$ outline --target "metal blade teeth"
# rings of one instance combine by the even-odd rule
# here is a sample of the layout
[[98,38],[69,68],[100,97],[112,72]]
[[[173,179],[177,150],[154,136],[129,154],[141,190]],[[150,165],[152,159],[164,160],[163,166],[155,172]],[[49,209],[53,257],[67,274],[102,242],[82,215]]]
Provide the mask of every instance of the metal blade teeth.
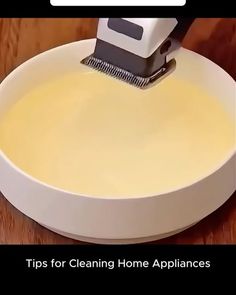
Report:
[[135,75],[125,70],[101,60],[92,56],[90,56],[82,61],[82,63],[98,71],[111,76],[118,79],[128,83],[136,87],[141,88],[145,88],[149,83],[150,82],[150,78],[145,78],[138,76]]

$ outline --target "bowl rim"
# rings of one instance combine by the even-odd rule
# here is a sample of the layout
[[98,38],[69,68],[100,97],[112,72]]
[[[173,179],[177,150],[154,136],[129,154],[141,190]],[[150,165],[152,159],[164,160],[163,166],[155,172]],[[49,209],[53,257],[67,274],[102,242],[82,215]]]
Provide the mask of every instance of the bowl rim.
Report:
[[[52,185],[40,180],[26,172],[15,164],[0,148],[0,158],[2,158],[5,163],[13,169],[19,174],[28,180],[47,189],[66,194],[71,196],[84,198],[87,199],[92,199],[109,201],[124,201],[157,198],[164,196],[173,194],[189,188],[203,181],[219,171],[222,168],[236,156],[236,146],[234,146],[227,154],[224,159],[217,163],[215,168],[210,169],[208,173],[206,173],[195,180],[184,186],[178,186],[171,190],[167,190],[154,194],[131,196],[128,195],[124,196],[108,196],[92,195],[83,194],[60,188],[56,186]],[[88,43],[95,42],[96,38],[91,38],[93,39],[88,39],[72,42],[49,49],[32,57],[24,62],[18,66],[5,77],[0,83],[0,91],[4,87],[6,82],[13,78],[17,73],[24,71],[25,66],[33,62],[47,54],[66,47],[70,47],[71,45],[75,45],[87,42]],[[197,56],[201,59],[207,62],[212,64],[220,70],[227,78],[232,80],[236,85],[236,83],[230,74],[228,73],[222,68],[211,60],[203,56],[198,53],[188,49],[182,47],[181,51],[190,53]]]

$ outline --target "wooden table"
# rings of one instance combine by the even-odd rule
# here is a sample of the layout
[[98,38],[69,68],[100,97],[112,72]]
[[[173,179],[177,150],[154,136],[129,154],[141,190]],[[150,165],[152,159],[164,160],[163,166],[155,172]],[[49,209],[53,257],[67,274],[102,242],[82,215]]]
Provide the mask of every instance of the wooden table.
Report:
[[[0,19],[0,80],[2,79],[17,66],[29,58],[43,51],[56,46],[77,40],[94,37],[96,33],[97,19]],[[225,19],[214,18],[210,19],[196,19],[184,41],[184,46],[201,54],[209,58],[218,64],[232,75],[236,80],[236,19]],[[181,233],[169,238],[154,243],[183,244],[236,244],[236,191],[233,196],[220,208],[195,226]],[[16,209],[0,194],[0,244],[76,244],[80,242],[65,238],[49,231],[39,225],[21,213]]]

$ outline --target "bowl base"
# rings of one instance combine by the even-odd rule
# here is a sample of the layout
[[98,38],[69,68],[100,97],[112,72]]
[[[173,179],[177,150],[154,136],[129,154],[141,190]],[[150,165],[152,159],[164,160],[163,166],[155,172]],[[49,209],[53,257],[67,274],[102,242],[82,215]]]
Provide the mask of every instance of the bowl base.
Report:
[[87,237],[68,233],[49,227],[42,224],[40,224],[40,225],[49,230],[55,233],[68,238],[79,241],[91,244],[110,245],[119,245],[138,244],[143,243],[152,242],[166,238],[177,234],[184,231],[193,226],[198,222],[195,223],[188,226],[177,230],[162,234],[151,236],[138,238],[124,239],[107,239]]

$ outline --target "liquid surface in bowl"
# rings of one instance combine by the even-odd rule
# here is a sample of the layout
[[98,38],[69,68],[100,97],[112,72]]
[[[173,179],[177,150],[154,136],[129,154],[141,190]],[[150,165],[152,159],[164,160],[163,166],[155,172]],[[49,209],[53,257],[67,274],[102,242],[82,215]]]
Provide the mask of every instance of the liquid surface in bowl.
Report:
[[9,111],[0,122],[0,148],[16,166],[37,179],[46,183],[65,190],[84,195],[108,197],[138,197],[144,195],[155,195],[184,187],[209,174],[221,164],[235,145],[235,125],[216,98],[212,97],[196,86],[170,77],[149,90],[141,90],[96,72],[88,73],[71,73],[33,89],[18,101]]

